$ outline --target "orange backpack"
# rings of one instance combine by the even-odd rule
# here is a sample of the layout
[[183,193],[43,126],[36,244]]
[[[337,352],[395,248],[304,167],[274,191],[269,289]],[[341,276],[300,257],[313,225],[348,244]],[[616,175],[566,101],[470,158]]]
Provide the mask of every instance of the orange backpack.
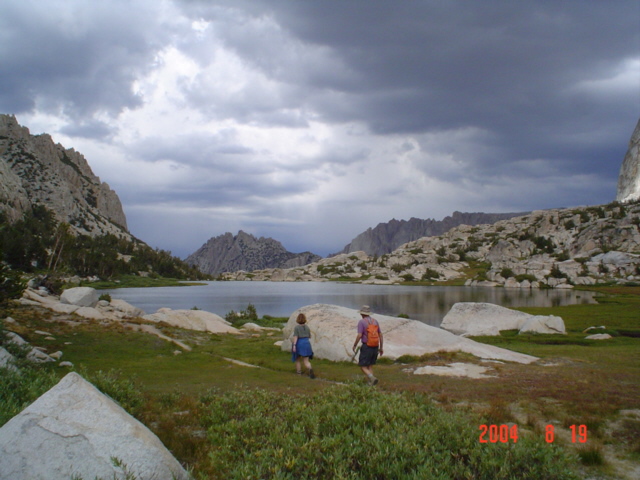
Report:
[[374,320],[369,317],[367,321],[368,325],[366,330],[367,334],[367,340],[366,344],[370,347],[378,347],[380,342],[379,332],[379,328],[378,324]]

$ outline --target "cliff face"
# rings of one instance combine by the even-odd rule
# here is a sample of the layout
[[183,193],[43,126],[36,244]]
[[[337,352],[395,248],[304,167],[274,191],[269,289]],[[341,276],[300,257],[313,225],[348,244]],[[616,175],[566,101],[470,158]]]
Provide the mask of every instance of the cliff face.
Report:
[[629,144],[628,150],[623,161],[619,177],[616,200],[622,202],[628,202],[640,199],[640,120],[639,120],[631,137]]
[[8,115],[0,115],[0,211],[4,212],[10,221],[16,221],[35,204],[41,204],[53,211],[58,221],[69,223],[75,231],[93,236],[111,233],[119,235],[127,233],[127,221],[121,203],[117,195],[109,186],[94,175],[84,156],[72,149],[65,149],[61,144],[55,144],[49,134],[31,135],[28,129],[19,125],[15,117]]
[[271,238],[257,238],[240,230],[237,236],[227,233],[210,239],[199,249],[186,259],[187,263],[196,267],[204,273],[215,275],[223,272],[260,270],[266,268],[290,268],[302,266],[322,258],[309,252],[297,254],[288,252],[281,243]]
[[414,218],[399,221],[394,219],[386,223],[380,223],[374,229],[370,228],[353,239],[340,253],[349,253],[362,251],[370,255],[383,255],[391,252],[403,244],[425,237],[442,235],[451,229],[460,225],[468,225],[473,226],[483,224],[492,224],[498,221],[523,215],[526,213],[501,213],[497,214],[487,213],[462,213],[457,211],[439,221],[431,219],[426,220]]

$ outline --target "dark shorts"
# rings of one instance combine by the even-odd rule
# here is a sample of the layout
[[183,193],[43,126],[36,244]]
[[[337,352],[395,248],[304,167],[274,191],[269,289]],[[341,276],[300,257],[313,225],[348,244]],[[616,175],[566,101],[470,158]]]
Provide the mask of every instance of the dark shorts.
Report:
[[375,365],[377,360],[379,347],[370,347],[363,343],[361,347],[358,365],[361,366],[368,366]]

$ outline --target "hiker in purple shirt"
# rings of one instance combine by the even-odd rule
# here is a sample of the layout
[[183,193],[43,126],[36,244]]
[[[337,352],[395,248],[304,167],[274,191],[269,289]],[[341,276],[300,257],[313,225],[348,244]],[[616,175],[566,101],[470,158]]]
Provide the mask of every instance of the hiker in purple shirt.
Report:
[[371,309],[368,305],[363,305],[359,312],[362,317],[358,324],[357,331],[357,336],[352,349],[355,353],[359,342],[361,341],[361,347],[358,366],[359,365],[362,371],[367,378],[369,385],[377,385],[378,379],[373,375],[372,366],[377,362],[378,355],[383,356],[383,336],[378,323],[375,319],[371,317]]

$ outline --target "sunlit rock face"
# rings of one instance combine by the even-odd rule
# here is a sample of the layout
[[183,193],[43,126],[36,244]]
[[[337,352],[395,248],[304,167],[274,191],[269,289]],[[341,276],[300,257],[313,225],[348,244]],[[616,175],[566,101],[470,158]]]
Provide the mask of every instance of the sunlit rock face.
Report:
[[622,202],[628,202],[640,199],[640,119],[633,133],[630,141],[628,150],[626,154],[621,168],[618,185],[616,200]]

